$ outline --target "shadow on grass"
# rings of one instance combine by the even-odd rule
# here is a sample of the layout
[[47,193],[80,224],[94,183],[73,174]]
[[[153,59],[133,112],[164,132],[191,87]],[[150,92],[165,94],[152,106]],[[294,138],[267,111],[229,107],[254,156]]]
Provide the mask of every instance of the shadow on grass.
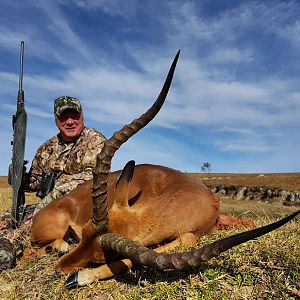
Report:
[[198,274],[207,272],[207,270],[212,270],[216,272],[211,272],[211,279],[216,279],[219,275],[225,273],[233,276],[239,272],[237,268],[231,267],[227,267],[221,266],[216,262],[214,263],[203,263],[199,268],[192,267],[188,269],[180,270],[169,270],[163,271],[146,268],[140,267],[134,267],[124,274],[119,275],[115,277],[115,280],[124,283],[131,285],[143,286],[143,281],[146,281],[147,283],[154,284],[158,282],[172,283],[181,280],[188,280],[192,276],[200,275]]

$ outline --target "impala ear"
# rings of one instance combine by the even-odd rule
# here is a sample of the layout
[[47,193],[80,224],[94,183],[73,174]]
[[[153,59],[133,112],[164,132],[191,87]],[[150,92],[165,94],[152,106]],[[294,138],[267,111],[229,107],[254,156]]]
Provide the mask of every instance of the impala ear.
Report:
[[114,205],[116,205],[119,207],[129,207],[128,202],[128,195],[129,191],[130,183],[133,177],[135,166],[135,162],[134,160],[130,160],[125,166],[122,171],[120,175],[116,184],[115,191]]

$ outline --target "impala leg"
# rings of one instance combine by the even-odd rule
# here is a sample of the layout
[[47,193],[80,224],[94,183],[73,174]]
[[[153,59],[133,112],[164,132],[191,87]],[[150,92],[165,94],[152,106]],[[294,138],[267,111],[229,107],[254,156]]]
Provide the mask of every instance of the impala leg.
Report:
[[71,247],[65,240],[61,239],[58,239],[56,240],[52,243],[48,247],[50,246],[52,250],[63,253],[68,253],[71,248]]
[[30,258],[36,256],[38,257],[43,256],[50,252],[55,251],[59,252],[60,253],[65,253],[69,251],[70,250],[70,246],[68,243],[61,239],[58,239],[48,245],[45,246],[40,248],[32,247],[27,248],[24,250],[23,257],[25,260]]
[[106,279],[125,272],[130,269],[133,265],[131,259],[123,259],[118,261],[100,266],[100,267],[92,269],[86,269],[71,273],[65,282],[65,287],[68,289],[76,288],[82,286],[92,283],[98,280]]
[[195,234],[191,233],[186,233],[184,234],[173,241],[167,244],[160,247],[154,249],[156,252],[161,253],[163,252],[172,250],[178,247],[182,247],[186,248],[195,246],[197,243],[197,238]]
[[[96,281],[106,279],[125,272],[130,269],[134,265],[130,259],[123,259],[118,261],[103,265],[97,268],[91,269],[87,269],[74,272],[69,276],[65,283],[65,287],[69,289],[86,285]],[[153,250],[159,253],[171,250],[181,246],[182,247],[191,247],[197,244],[197,238],[195,234],[191,233],[186,233],[181,236],[175,240],[163,246],[159,247]]]
[[217,229],[223,229],[240,228],[244,228],[251,229],[255,228],[255,224],[251,219],[247,218],[238,218],[233,216],[229,216],[221,214],[220,213],[219,218],[217,225]]

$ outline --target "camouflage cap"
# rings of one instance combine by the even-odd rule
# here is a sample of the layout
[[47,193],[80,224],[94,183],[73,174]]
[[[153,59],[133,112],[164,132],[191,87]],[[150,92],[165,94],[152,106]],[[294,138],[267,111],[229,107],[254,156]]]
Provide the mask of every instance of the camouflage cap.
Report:
[[60,116],[64,110],[69,109],[74,109],[78,112],[81,113],[82,111],[82,107],[80,102],[79,99],[73,97],[67,96],[62,96],[57,98],[56,98],[54,102],[54,114],[58,116]]

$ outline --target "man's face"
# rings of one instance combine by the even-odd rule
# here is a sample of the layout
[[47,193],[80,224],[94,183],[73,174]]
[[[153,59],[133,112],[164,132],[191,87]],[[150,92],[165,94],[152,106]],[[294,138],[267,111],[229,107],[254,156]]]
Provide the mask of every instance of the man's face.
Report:
[[55,120],[58,128],[64,141],[69,142],[70,142],[76,139],[81,133],[84,127],[84,122],[83,115],[82,113],[78,113],[76,110],[72,109],[66,109],[60,116],[56,116]]

